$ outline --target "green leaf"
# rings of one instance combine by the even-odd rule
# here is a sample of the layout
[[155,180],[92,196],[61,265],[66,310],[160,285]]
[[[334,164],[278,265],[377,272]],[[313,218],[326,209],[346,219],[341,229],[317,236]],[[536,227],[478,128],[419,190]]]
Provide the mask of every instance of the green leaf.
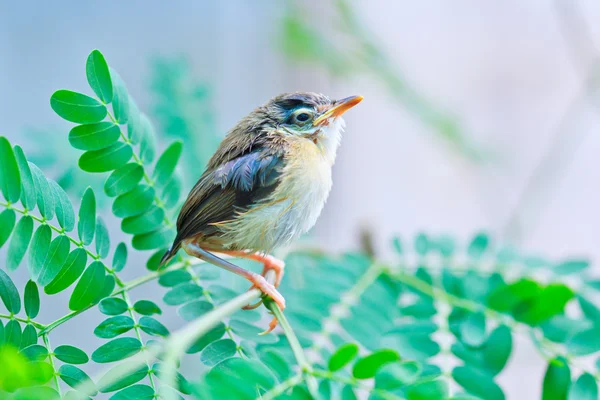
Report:
[[123,219],[121,226],[122,231],[129,234],[137,235],[151,232],[159,228],[164,223],[165,213],[163,209],[153,205],[151,208],[144,213],[139,215]]
[[157,187],[162,187],[167,184],[174,172],[182,152],[183,148],[183,143],[180,141],[175,141],[164,151],[157,161],[152,177]]
[[581,295],[577,296],[577,297],[581,310],[587,319],[591,320],[596,325],[600,324],[600,309],[592,302]]
[[[147,269],[153,271],[158,271],[159,268],[161,264],[160,263],[163,256],[167,250],[167,248],[163,248],[158,250],[153,253],[147,261],[146,264]],[[166,264],[169,266],[170,262]]]
[[236,343],[230,339],[221,339],[211,343],[203,349],[200,355],[200,359],[205,365],[209,366],[213,366],[228,358],[232,357],[236,354],[237,347]]
[[395,362],[387,364],[378,370],[375,376],[375,386],[377,389],[388,390],[392,390],[396,388],[414,383],[421,373],[422,369],[421,365],[414,361],[409,361],[407,362]]
[[21,302],[18,291],[11,279],[4,271],[0,269],[0,297],[8,311],[13,314],[18,314],[21,309]]
[[169,336],[169,331],[165,326],[155,319],[151,317],[147,316],[142,316],[139,321],[139,325],[141,330],[150,335],[159,336]]
[[172,228],[164,227],[164,228],[151,232],[139,235],[134,235],[132,242],[132,246],[137,250],[151,250],[165,247],[172,243],[175,237],[175,232]]
[[89,85],[103,103],[107,104],[111,102],[113,97],[113,86],[109,69],[104,57],[101,52],[97,50],[93,50],[88,57],[86,64],[86,74]]
[[159,285],[166,287],[172,287],[176,286],[180,284],[189,282],[192,278],[189,272],[182,270],[172,270],[174,271],[169,271],[163,274],[159,278]]
[[0,159],[3,167],[0,170],[0,188],[5,199],[10,203],[15,203],[19,202],[21,194],[21,179],[19,167],[12,146],[6,137],[0,135]]
[[33,230],[33,219],[29,216],[23,216],[17,224],[13,234],[8,248],[7,259],[7,268],[10,272],[16,270],[24,257],[30,242]]
[[441,380],[434,380],[426,382],[413,385],[407,388],[406,392],[407,396],[407,400],[434,400],[447,399],[449,391],[447,383]]
[[64,190],[53,180],[47,180],[52,190],[54,196],[55,214],[60,226],[67,232],[73,231],[75,224],[75,216],[72,204]]
[[504,325],[500,325],[490,334],[487,342],[483,350],[483,360],[486,367],[493,375],[500,373],[504,368],[510,356],[512,348],[512,337],[510,328]]
[[37,344],[33,344],[28,346],[21,350],[21,353],[31,361],[41,361],[45,360],[48,355],[48,351],[46,347]]
[[477,369],[467,366],[458,366],[453,369],[452,376],[457,383],[470,393],[483,398],[491,400],[504,400],[505,398],[504,394],[501,389],[493,380],[489,375]]
[[141,114],[134,100],[129,96],[129,112],[127,128],[128,130],[128,137],[133,144],[137,144],[143,134],[143,127],[141,119]]
[[576,356],[581,356],[591,354],[600,351],[600,327],[595,327],[579,332],[572,336],[566,344],[567,348],[569,352]]
[[[70,387],[75,388],[79,385],[87,384],[88,385],[93,383],[88,375],[80,369],[72,365],[64,364],[59,368],[58,373],[60,378]],[[91,394],[95,396],[98,393],[94,386],[94,390]]]
[[184,320],[189,321],[194,320],[210,311],[214,308],[213,304],[203,300],[196,300],[188,303],[184,305],[178,309],[178,313]]
[[518,281],[505,286],[501,286],[492,291],[492,292],[488,297],[487,302],[490,307],[498,311],[510,311],[520,304],[529,301],[540,295],[542,289],[539,283],[533,280],[527,278],[523,278]]
[[98,382],[97,386],[102,393],[106,393],[119,390],[138,382],[148,375],[148,366],[146,365],[141,366],[132,372],[129,371],[130,365],[127,363],[122,363],[117,365],[107,372]]
[[38,280],[43,268],[50,247],[52,234],[49,225],[41,225],[36,231],[33,236],[28,257],[28,268],[30,277],[34,280]]
[[96,246],[96,253],[103,259],[107,257],[110,249],[110,242],[108,230],[102,218],[98,216],[96,226],[95,242]]
[[93,303],[93,302],[103,290],[103,285],[105,278],[105,267],[100,261],[93,261],[85,271],[74,289],[69,302],[69,308],[74,311],[78,311],[83,309]]
[[94,330],[94,335],[101,338],[113,338],[129,331],[134,328],[134,322],[131,317],[118,315],[106,319],[97,326]]
[[99,305],[99,309],[103,314],[108,315],[120,315],[128,310],[128,306],[126,302],[122,299],[114,297],[110,297],[102,300]]
[[25,286],[24,297],[24,304],[26,313],[28,317],[33,319],[38,315],[40,307],[40,298],[38,288],[35,282],[30,279]]
[[115,117],[119,124],[125,124],[128,122],[129,112],[129,96],[125,85],[123,81],[117,72],[113,69],[109,67],[110,74],[113,86],[113,94],[112,105]]
[[150,208],[154,200],[155,192],[151,186],[145,185],[139,185],[129,192],[121,195],[116,198],[113,204],[112,209],[114,215],[121,218],[135,216],[143,213]]
[[472,240],[468,247],[467,252],[468,255],[473,258],[480,258],[486,251],[488,249],[490,240],[488,235],[485,233],[478,233]]
[[[18,390],[11,399],[14,400],[60,400],[60,395],[56,391],[56,390],[46,386],[37,386],[33,387],[25,387]],[[50,367],[47,363],[39,363],[42,365],[46,365]],[[51,368],[50,368],[45,370],[49,372],[51,373]],[[50,379],[52,376],[50,373],[49,377]]]
[[146,385],[139,384],[128,387],[117,393],[112,396],[109,400],[153,400],[155,397],[155,392],[151,387]]
[[0,248],[5,244],[13,230],[16,220],[16,216],[15,212],[11,209],[5,209],[0,215]]
[[44,292],[50,295],[58,293],[66,289],[78,279],[84,271],[87,260],[87,252],[82,248],[75,248],[68,256],[59,272],[51,282],[44,287]]
[[166,304],[171,305],[179,305],[195,299],[199,298],[203,296],[203,289],[199,286],[194,283],[188,282],[190,283],[183,283],[173,288],[164,295],[163,300]]
[[113,197],[124,194],[135,188],[143,177],[144,170],[138,163],[128,163],[112,172],[104,184],[104,191],[108,196]]
[[[65,235],[59,235],[51,242],[43,264],[38,277],[37,278],[38,283],[42,286],[49,284],[59,273],[62,268],[65,264],[69,254],[70,246],[70,241]],[[35,279],[34,275],[32,278]]]
[[149,119],[144,113],[140,115],[141,126],[141,130],[142,134],[140,140],[140,155],[142,160],[146,163],[152,162],[155,156],[156,152],[156,142],[154,129]]
[[392,362],[397,361],[401,358],[396,351],[384,349],[375,352],[358,360],[353,366],[352,375],[357,379],[366,379],[374,377],[378,369],[384,365]]
[[35,328],[32,324],[27,324],[23,330],[21,337],[20,344],[20,349],[23,349],[31,345],[37,344],[38,339],[37,332]]
[[225,326],[222,322],[218,324],[204,335],[196,340],[186,351],[187,354],[193,354],[201,351],[209,344],[217,340],[222,338],[226,330]]
[[162,312],[158,305],[151,301],[147,300],[140,300],[135,303],[133,307],[135,311],[139,314],[149,316],[155,314],[161,314]]
[[566,400],[568,395],[569,389],[571,382],[571,376],[569,366],[563,358],[559,357],[550,361],[544,377],[542,391],[542,400]]
[[34,184],[37,196],[37,205],[41,215],[48,220],[51,220],[54,216],[55,211],[54,194],[48,181],[41,170],[33,163],[28,163],[33,176]]
[[181,196],[182,187],[183,183],[181,178],[175,173],[168,183],[164,188],[161,194],[161,197],[166,208],[170,209],[175,206],[178,202]]
[[461,339],[463,343],[471,347],[479,347],[484,344],[486,337],[486,326],[485,315],[481,312],[469,314],[462,322],[460,326]]
[[63,362],[71,364],[83,364],[88,363],[89,359],[86,353],[82,350],[76,347],[68,345],[62,345],[54,348],[54,354],[56,358]]
[[93,124],[78,125],[71,129],[68,140],[72,147],[81,150],[100,150],[110,146],[117,142],[121,134],[119,126],[109,121],[105,121]]
[[92,360],[97,363],[107,363],[122,360],[131,356],[137,353],[141,350],[142,344],[138,339],[130,337],[122,337],[110,341],[101,346],[92,353]]
[[97,100],[89,96],[79,93],[67,90],[58,90],[51,96],[50,103],[53,110],[62,118],[68,121],[82,124],[95,123],[103,120],[107,114],[107,110],[105,106]]
[[26,209],[31,210],[35,209],[36,205],[37,197],[35,186],[32,173],[25,155],[21,147],[17,145],[14,148],[14,152],[19,169],[22,186],[21,198],[21,202]]
[[102,288],[92,302],[93,304],[97,304],[98,303],[103,299],[109,297],[112,293],[116,285],[116,281],[114,276],[109,274],[104,277],[104,282],[102,286]]
[[357,345],[353,343],[348,343],[340,347],[339,347],[329,360],[328,365],[328,369],[331,371],[337,371],[345,366],[355,358],[358,354],[359,349]]
[[575,259],[573,260],[567,260],[562,262],[558,264],[553,267],[553,272],[557,275],[569,275],[583,271],[589,267],[590,263],[588,260],[579,260]]
[[94,193],[92,189],[89,186],[85,191],[83,195],[79,211],[78,228],[78,235],[83,244],[88,245],[92,242],[96,227],[96,201]]
[[555,283],[549,285],[543,289],[539,296],[536,297],[533,303],[519,305],[514,312],[515,319],[534,326],[546,321],[552,317],[563,312],[567,303],[574,297],[574,292],[564,284]]
[[596,381],[593,375],[584,372],[570,388],[568,398],[568,400],[598,400],[598,389]]
[[122,242],[117,245],[113,257],[112,266],[115,272],[120,272],[126,264],[127,258],[127,249],[126,244]]
[[[21,337],[21,328],[19,322],[15,320],[11,320],[7,322],[5,327],[4,338],[4,344],[10,345],[16,349],[20,349]],[[1,281],[1,273],[0,276],[0,285],[2,284]]]
[[130,160],[133,154],[133,150],[129,144],[118,141],[103,149],[87,151],[81,155],[78,164],[81,169],[87,172],[98,173],[111,171],[123,166]]

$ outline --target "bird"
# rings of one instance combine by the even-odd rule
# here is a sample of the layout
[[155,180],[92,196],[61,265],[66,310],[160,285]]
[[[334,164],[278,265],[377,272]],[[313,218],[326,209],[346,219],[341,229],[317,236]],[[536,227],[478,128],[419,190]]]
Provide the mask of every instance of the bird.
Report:
[[[177,233],[173,242],[162,258],[161,265],[165,265],[182,248],[187,254],[244,277],[265,296],[270,298],[283,310],[287,304],[277,289],[283,276],[285,263],[271,255],[274,249],[289,244],[314,226],[326,202],[332,186],[332,170],[345,126],[342,115],[363,100],[363,96],[352,96],[336,100],[320,93],[306,92],[295,92],[278,95],[245,116],[224,138],[181,208],[177,221]],[[254,260],[264,265],[261,274],[246,270],[217,255],[218,254]],[[264,278],[269,269],[275,272],[274,284],[270,283]],[[265,333],[275,329],[277,321],[274,317]],[[243,308],[250,309],[260,306],[262,299],[257,303]]]

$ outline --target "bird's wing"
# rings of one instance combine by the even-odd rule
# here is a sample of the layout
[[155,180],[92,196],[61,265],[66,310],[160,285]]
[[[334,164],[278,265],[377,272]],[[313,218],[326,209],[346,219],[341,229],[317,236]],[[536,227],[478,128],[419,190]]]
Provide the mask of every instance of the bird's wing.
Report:
[[218,232],[218,228],[213,224],[235,219],[236,213],[245,211],[252,205],[268,197],[277,186],[283,165],[283,152],[270,146],[252,149],[250,152],[240,155],[206,171],[192,190],[182,208],[177,222],[178,232],[173,248],[177,247],[181,241],[199,234],[210,236]]

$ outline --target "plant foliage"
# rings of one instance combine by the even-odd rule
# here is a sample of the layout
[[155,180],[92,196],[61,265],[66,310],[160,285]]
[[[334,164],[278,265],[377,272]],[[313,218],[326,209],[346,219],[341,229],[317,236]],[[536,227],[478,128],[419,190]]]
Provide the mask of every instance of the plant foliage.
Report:
[[[241,294],[218,283],[219,270],[181,255],[159,271],[157,262],[174,236],[174,220],[184,187],[176,169],[184,149],[181,141],[172,141],[159,153],[152,123],[129,95],[124,83],[97,49],[87,58],[86,74],[93,96],[62,89],[52,95],[50,105],[61,118],[76,124],[65,138],[79,153],[79,169],[104,177],[103,194],[89,187],[74,204],[61,185],[46,177],[19,146],[0,136],[0,189],[2,196],[0,218],[0,246],[7,247],[4,266],[0,271],[0,298],[6,313],[0,314],[0,390],[4,399],[106,398],[117,399],[185,398],[220,399],[405,399],[409,400],[466,399],[502,400],[506,396],[496,377],[509,366],[516,334],[528,337],[547,361],[546,374],[539,384],[543,399],[598,399],[598,368],[585,367],[580,358],[600,353],[600,310],[595,302],[600,282],[587,275],[589,264],[585,259],[570,259],[554,262],[521,254],[512,249],[493,247],[487,234],[477,234],[465,249],[458,249],[451,238],[418,235],[410,249],[396,239],[397,262],[385,264],[358,253],[335,256],[297,250],[287,256],[287,273],[280,289],[289,303],[284,315],[268,298],[264,302],[279,320],[282,330],[260,336],[265,323],[261,312],[239,310],[257,291]],[[51,346],[54,329],[64,324],[99,339],[96,347],[88,352],[68,343]],[[37,319],[47,297],[66,292],[70,298],[64,316],[45,324]],[[129,240],[115,244],[97,206],[99,197],[112,203],[112,212]],[[132,252],[146,257],[148,272],[127,283],[119,276]],[[132,296],[131,289],[157,283],[163,293],[161,303]],[[201,361],[204,370],[186,378],[178,368],[182,352]],[[106,318],[95,327],[78,325],[77,316],[96,306]],[[178,331],[161,323],[162,310],[173,306],[186,325]],[[20,288],[10,276],[17,268],[27,268],[29,280]],[[91,363],[107,367],[99,377],[91,373]]]

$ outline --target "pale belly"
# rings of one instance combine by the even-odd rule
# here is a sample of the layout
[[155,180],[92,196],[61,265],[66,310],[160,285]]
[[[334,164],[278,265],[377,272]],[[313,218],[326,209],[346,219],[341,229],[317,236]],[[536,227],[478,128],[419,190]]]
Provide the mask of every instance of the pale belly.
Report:
[[302,157],[294,157],[287,161],[282,174],[280,183],[272,195],[264,201],[255,205],[248,211],[239,215],[235,220],[223,227],[225,246],[229,248],[242,249],[269,252],[277,247],[286,245],[311,229],[316,222],[324,206],[332,186],[331,173],[331,164],[312,143],[301,143],[295,154],[302,154]]

